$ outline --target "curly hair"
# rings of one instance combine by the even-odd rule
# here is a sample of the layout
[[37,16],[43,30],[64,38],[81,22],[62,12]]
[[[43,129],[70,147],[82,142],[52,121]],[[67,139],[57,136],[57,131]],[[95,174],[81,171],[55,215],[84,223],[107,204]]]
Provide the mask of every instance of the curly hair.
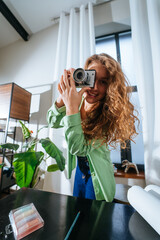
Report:
[[126,141],[129,140],[133,141],[133,139],[137,134],[135,127],[135,121],[140,121],[136,115],[138,114],[133,105],[130,101],[130,88],[123,73],[120,65],[117,61],[107,54],[103,53],[100,54],[96,54],[88,58],[86,61],[84,68],[87,69],[91,63],[95,62],[100,63],[106,67],[108,75],[107,80],[107,88],[105,97],[97,104],[93,106],[91,111],[87,114],[87,118],[82,122],[82,126],[85,136],[87,140],[100,139],[102,140],[102,142],[116,149],[117,143],[120,143],[122,148],[126,148]]

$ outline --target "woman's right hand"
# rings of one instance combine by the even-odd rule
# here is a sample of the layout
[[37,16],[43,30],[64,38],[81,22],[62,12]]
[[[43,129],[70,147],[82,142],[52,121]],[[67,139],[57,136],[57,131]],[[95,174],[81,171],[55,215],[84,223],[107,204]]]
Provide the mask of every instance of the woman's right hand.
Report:
[[[59,83],[58,84],[58,90],[60,94],[56,101],[56,105],[58,109],[59,108],[65,105],[63,100],[62,97],[62,93],[60,85],[61,85],[62,77],[61,78],[61,79]],[[70,80],[70,74],[71,74],[70,70],[67,70],[67,74]],[[72,72],[74,70],[72,67]]]
[[70,115],[75,114],[79,112],[79,107],[82,100],[82,96],[84,92],[90,89],[89,87],[82,88],[80,91],[77,91],[74,80],[73,79],[73,75],[74,69],[72,68],[68,70],[64,70],[64,74],[61,77],[60,83],[58,85],[58,89],[61,95],[62,101],[63,99],[64,104],[66,107],[66,115]]
[[59,108],[60,108],[65,105],[64,104],[61,94],[57,99],[55,105],[56,103],[56,107]]
[[[58,90],[60,94],[56,101],[56,106],[59,108],[65,105],[63,100],[62,97],[62,93],[60,85],[61,85],[62,80],[62,76],[61,75],[61,79],[59,83],[58,84]],[[70,71],[67,71],[67,73],[70,79]]]

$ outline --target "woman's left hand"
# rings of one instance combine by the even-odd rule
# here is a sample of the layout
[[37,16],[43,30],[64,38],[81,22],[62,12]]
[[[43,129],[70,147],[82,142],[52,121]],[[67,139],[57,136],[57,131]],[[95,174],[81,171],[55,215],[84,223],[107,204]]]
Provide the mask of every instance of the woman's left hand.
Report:
[[73,79],[73,74],[74,70],[73,68],[69,70],[64,70],[64,75],[61,76],[61,79],[59,84],[58,85],[58,89],[60,93],[64,103],[66,107],[66,115],[71,115],[79,112],[79,108],[82,98],[82,96],[85,91],[91,89],[87,87],[83,88],[78,92],[77,92],[74,80]]

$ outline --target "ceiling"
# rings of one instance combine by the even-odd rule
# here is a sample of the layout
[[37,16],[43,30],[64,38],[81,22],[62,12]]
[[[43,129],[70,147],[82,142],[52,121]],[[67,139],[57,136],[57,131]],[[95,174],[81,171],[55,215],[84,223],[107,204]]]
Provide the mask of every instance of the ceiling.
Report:
[[[88,0],[34,0],[3,0],[4,5],[6,5],[20,23],[29,35],[35,34],[35,33],[40,31],[53,25],[56,22],[52,19],[59,17],[61,12],[62,11],[66,11],[64,12],[68,13],[72,7],[77,8],[81,6],[82,4],[86,4],[90,1]],[[22,37],[17,33],[17,32],[7,20],[2,13],[1,11],[0,13],[0,48],[4,47],[16,41]],[[89,0],[94,4],[100,4],[108,1],[110,0]]]

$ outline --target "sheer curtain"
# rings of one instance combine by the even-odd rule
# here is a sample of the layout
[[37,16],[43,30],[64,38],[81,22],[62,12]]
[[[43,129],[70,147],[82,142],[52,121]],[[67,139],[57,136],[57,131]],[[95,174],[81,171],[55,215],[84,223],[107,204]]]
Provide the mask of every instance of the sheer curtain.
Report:
[[[57,89],[57,85],[59,81],[64,69],[83,67],[86,59],[91,55],[95,53],[95,35],[94,31],[93,10],[92,2],[88,2],[88,6],[82,5],[78,10],[73,8],[70,10],[70,14],[66,15],[63,11],[60,16],[58,37],[57,44],[57,48],[55,66],[54,72],[53,93],[53,102],[56,100],[59,94]],[[51,174],[46,172],[44,185],[44,189],[50,191],[66,194],[72,195],[73,190],[74,174],[72,174],[72,178],[70,181],[66,179],[67,172],[61,173],[60,171]],[[67,148],[64,136],[63,129],[50,129],[49,136],[53,141],[62,151],[67,160]]]
[[159,108],[160,100],[160,35],[160,0],[130,0],[131,23],[132,31],[133,46],[135,62],[135,66],[133,66],[135,69],[137,81],[139,95],[143,120],[142,121],[143,126],[144,148],[145,170],[146,184],[155,184],[160,185],[160,106]]

